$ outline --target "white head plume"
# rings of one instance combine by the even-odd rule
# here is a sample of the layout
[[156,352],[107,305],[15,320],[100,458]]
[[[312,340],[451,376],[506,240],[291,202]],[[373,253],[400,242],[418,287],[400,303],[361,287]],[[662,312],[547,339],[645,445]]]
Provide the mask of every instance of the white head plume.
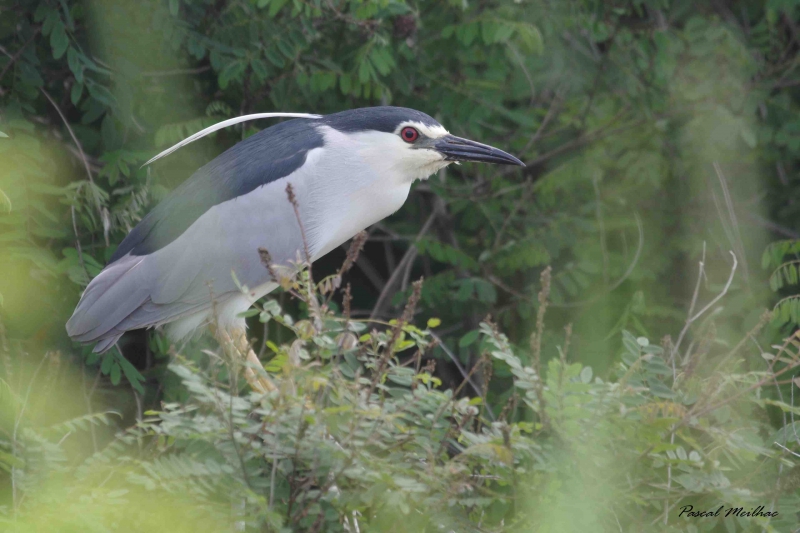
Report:
[[301,113],[258,113],[237,117],[220,122],[204,129],[190,136],[155,156],[142,165],[142,167],[146,166],[155,161],[172,153],[182,147],[209,134],[229,126],[252,120],[267,118],[297,118],[318,119],[323,117],[321,115]]

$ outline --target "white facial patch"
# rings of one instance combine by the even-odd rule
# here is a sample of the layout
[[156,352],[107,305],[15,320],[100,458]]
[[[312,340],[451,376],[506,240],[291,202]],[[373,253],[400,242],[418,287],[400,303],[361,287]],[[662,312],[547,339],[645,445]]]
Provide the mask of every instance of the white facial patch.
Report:
[[[438,138],[448,133],[442,126],[434,127],[427,126],[417,121],[407,121],[398,126],[397,134],[371,130],[365,131],[343,133],[324,125],[319,126],[318,130],[325,138],[324,150],[336,153],[338,159],[350,161],[347,167],[352,170],[341,169],[347,179],[348,188],[351,189],[355,181],[375,179],[383,187],[399,186],[405,190],[414,180],[424,179],[451,163],[444,160],[444,155],[433,149],[415,149],[413,144],[403,140],[399,132],[402,128],[410,126],[416,128],[419,132],[432,138]],[[353,171],[365,163],[371,172],[360,175]]]
[[[409,172],[412,180],[425,179],[451,163],[444,160],[443,155],[433,149],[425,150],[414,150],[412,144],[404,143],[407,150],[408,158],[413,161],[413,171]],[[400,133],[404,127],[414,127],[421,135],[432,139],[437,139],[449,134],[449,131],[440,125],[427,125],[418,121],[405,121],[396,127],[395,136],[400,139]]]
[[449,133],[442,125],[429,126],[417,121],[405,121],[398,126],[395,131],[395,134],[399,134],[402,129],[409,126],[415,128],[420,134],[428,137],[434,139],[440,138]]

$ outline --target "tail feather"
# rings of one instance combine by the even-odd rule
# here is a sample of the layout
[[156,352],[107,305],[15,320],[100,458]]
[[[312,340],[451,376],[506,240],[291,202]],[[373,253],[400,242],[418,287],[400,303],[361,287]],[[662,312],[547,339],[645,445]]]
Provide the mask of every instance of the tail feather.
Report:
[[[91,341],[99,334],[104,334],[103,325],[112,315],[124,313],[122,319],[142,303],[130,295],[131,276],[127,275],[144,259],[139,257],[129,257],[116,262],[105,269],[90,282],[72,316],[66,324],[67,333],[73,338],[80,341]],[[111,326],[105,328],[106,332]]]
[[120,332],[119,334],[103,338],[98,341],[95,345],[92,351],[95,353],[99,353],[101,354],[107,351],[116,344],[122,335]]
[[119,324],[138,309],[149,297],[149,285],[145,271],[139,268],[145,258],[128,256],[112,264],[91,281],[74,312],[66,325],[67,334],[74,340],[85,343],[97,342],[95,352],[103,352],[110,348],[128,328],[120,328]]
[[157,326],[185,317],[196,315],[202,319],[205,315],[204,311],[211,307],[211,303],[206,301],[155,303],[151,300],[152,285],[155,281],[151,267],[146,262],[146,257],[126,256],[111,264],[89,284],[72,316],[66,324],[67,333],[74,340],[84,343],[96,343],[93,352],[103,353],[112,347],[127,330]]

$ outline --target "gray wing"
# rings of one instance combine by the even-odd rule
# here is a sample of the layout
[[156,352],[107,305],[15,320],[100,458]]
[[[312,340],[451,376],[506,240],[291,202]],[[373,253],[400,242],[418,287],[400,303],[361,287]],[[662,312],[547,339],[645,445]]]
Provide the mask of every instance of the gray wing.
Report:
[[128,254],[140,256],[155,252],[176,239],[213,206],[247,194],[262,186],[287,176],[302,166],[309,151],[323,146],[324,140],[312,121],[302,120],[291,120],[268,128],[235,145],[201,168],[172,192],[141,221],[122,242],[111,258],[111,264]]
[[[157,206],[126,238],[112,258],[112,262],[89,284],[67,326],[69,336],[81,342],[98,342],[94,351],[103,351],[111,347],[124,331],[163,324],[210,307],[213,299],[220,301],[240,292],[233,280],[234,273],[242,283],[252,288],[269,281],[268,274],[260,262],[258,247],[267,247],[276,262],[284,264],[293,259],[302,247],[302,235],[285,193],[286,177],[292,176],[292,182],[299,195],[305,196],[306,178],[301,168],[309,151],[322,145],[322,139],[313,127],[286,126],[299,121],[290,121],[270,128],[238,144],[201,169]],[[261,135],[277,128],[279,135]],[[273,139],[278,148],[264,146]],[[285,142],[286,135],[301,142]]]
[[[213,301],[220,304],[231,296],[240,293],[233,276],[252,289],[269,281],[269,274],[261,263],[257,248],[267,247],[276,263],[287,264],[302,250],[302,234],[284,191],[286,180],[280,180],[243,196],[213,207],[192,224],[180,237],[163,248],[144,256],[127,255],[108,266],[90,283],[67,326],[68,335],[81,342],[98,342],[97,350],[107,349],[127,330],[164,324],[211,306]],[[295,187],[304,188],[304,180],[299,176],[291,181]]]

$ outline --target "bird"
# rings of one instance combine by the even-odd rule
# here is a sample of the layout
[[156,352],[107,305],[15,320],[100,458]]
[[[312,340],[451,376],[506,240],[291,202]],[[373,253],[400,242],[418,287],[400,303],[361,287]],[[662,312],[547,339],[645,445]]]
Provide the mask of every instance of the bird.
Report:
[[[250,120],[280,117],[289,118],[242,140],[194,172],[140,220],[119,245],[102,271],[89,282],[65,328],[70,338],[84,344],[94,344],[93,352],[102,353],[112,348],[126,331],[164,326],[170,339],[178,342],[212,321],[219,328],[242,335],[246,325],[242,313],[279,285],[260,261],[259,247],[267,250],[275,265],[290,268],[305,251],[312,263],[366,228],[399,210],[406,200],[413,182],[430,176],[451,163],[472,162],[525,166],[521,160],[499,149],[450,134],[438,121],[422,111],[401,107],[381,106],[352,109],[326,115],[299,113],[259,113],[233,118],[206,128],[152,158],[147,165],[214,131]],[[296,202],[289,202],[285,190],[291,184]]]

